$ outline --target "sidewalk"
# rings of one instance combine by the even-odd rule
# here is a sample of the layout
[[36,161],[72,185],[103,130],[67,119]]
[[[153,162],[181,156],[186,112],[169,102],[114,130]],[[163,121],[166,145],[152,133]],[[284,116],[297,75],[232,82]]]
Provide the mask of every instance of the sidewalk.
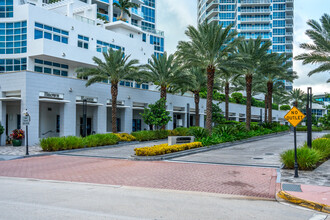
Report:
[[295,204],[312,209],[330,214],[330,187],[319,186],[305,185],[282,184],[281,189],[282,190],[278,193],[278,197]]
[[330,160],[329,160],[323,164],[313,171],[299,171],[299,177],[294,179],[294,170],[281,170],[281,189],[277,196],[287,201],[298,205],[327,213],[330,213]]

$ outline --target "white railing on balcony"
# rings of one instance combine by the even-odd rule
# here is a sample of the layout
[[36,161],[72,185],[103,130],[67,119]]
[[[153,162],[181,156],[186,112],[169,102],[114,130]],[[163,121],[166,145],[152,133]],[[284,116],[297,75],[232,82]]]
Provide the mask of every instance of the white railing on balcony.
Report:
[[241,9],[241,13],[269,13],[271,12],[270,9]]
[[160,36],[164,36],[164,31],[161,31],[156,29],[144,27],[140,25],[134,23],[130,23],[134,26],[142,28],[141,29],[150,33],[153,33]]
[[132,8],[132,13],[137,15],[143,18],[144,18],[144,13],[135,8]]
[[242,4],[270,4],[271,2],[271,0],[242,0],[241,3]]
[[244,21],[250,22],[261,21],[270,21],[270,18],[241,18],[241,21],[245,22]]
[[265,30],[270,31],[270,27],[241,27],[241,30]]
[[88,24],[94,25],[97,23],[93,20],[79,15],[73,15],[73,16],[75,19]]

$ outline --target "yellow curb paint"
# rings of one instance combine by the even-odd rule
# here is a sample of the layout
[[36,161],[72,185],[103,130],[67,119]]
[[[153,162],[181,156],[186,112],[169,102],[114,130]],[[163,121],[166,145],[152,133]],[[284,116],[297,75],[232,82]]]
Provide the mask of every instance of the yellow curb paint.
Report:
[[301,199],[290,194],[284,191],[280,191],[277,195],[281,198],[292,203],[308,208],[319,211],[323,212],[328,213],[330,214],[330,206],[323,204]]

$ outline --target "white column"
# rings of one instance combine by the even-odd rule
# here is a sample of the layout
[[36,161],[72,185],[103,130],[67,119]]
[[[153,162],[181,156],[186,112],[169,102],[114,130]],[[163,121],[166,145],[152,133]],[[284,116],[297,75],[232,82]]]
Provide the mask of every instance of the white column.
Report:
[[[96,114],[93,115],[94,120],[96,120],[96,127],[93,128],[96,133],[106,133],[107,117],[107,109],[106,104],[102,105],[104,106],[99,106],[95,112]],[[103,102],[103,99],[101,103],[107,103],[106,102],[106,100]]]
[[[29,145],[39,144],[39,94],[37,90],[33,91],[31,88],[31,91],[27,91],[28,89],[27,87],[26,90],[22,90],[21,92],[21,96],[22,100],[21,101],[21,105],[20,114],[22,115],[23,112],[27,110],[30,116],[31,120],[28,129],[28,133]],[[22,125],[22,121],[21,123],[21,127],[25,132],[26,137],[26,127]],[[25,145],[25,142],[26,138],[25,138],[24,143]]]
[[73,3],[68,3],[67,6],[67,17],[73,17]]
[[65,96],[65,99],[71,101],[68,103],[62,104],[60,108],[60,136],[76,136],[76,101],[75,94],[71,93]]
[[132,128],[133,112],[133,103],[131,99],[125,101],[125,105],[130,106],[127,108],[125,108],[125,113],[124,111],[125,117],[123,118],[124,120],[124,124],[123,122],[124,126],[123,131],[126,133],[130,133],[132,132]]

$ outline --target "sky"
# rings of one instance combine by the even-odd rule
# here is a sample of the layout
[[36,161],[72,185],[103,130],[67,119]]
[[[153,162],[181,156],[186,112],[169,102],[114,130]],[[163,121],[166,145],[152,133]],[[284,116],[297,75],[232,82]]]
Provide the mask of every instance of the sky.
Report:
[[[165,31],[165,50],[169,53],[175,53],[177,45],[179,41],[184,41],[188,40],[184,33],[188,25],[196,26],[197,22],[197,0],[157,0],[157,29]],[[295,0],[294,11],[295,15],[294,22],[294,46],[293,55],[295,56],[304,52],[304,49],[299,48],[299,44],[304,43],[311,43],[311,41],[305,33],[305,31],[310,27],[305,23],[310,19],[319,20],[324,13],[330,13],[330,0]],[[294,88],[299,88],[306,92],[308,87],[313,87],[313,94],[324,94],[325,92],[330,93],[330,83],[325,83],[330,77],[330,72],[315,74],[308,78],[308,72],[318,66],[314,65],[302,65],[302,61],[294,61],[293,67],[299,77],[293,84]]]

